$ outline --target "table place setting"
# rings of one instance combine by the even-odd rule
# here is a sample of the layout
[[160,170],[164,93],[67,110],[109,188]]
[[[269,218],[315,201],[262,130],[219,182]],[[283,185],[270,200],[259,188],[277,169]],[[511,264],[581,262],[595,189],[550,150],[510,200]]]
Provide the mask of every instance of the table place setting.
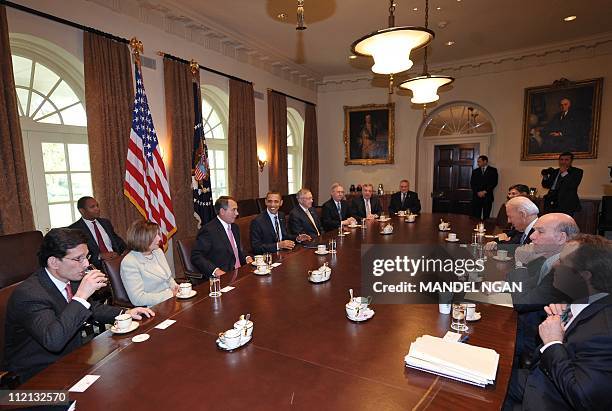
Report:
[[446,222],[442,219],[440,219],[440,224],[439,222],[438,227],[439,231],[449,231],[451,230],[450,226],[450,222]]
[[325,282],[329,280],[331,276],[331,269],[326,261],[322,266],[315,270],[308,270],[308,280],[312,283],[321,283]]
[[245,315],[241,315],[238,321],[235,322],[233,328],[227,330],[219,334],[219,338],[216,340],[216,344],[219,349],[230,352],[245,345],[251,341],[254,328],[254,324],[250,319],[250,313]]
[[416,220],[416,214],[407,214],[404,220],[404,222],[409,223],[414,223]]
[[508,255],[508,251],[506,250],[498,249],[496,255],[493,255],[492,258],[497,261],[506,262],[513,260],[511,259],[513,258]]
[[348,303],[346,303],[345,308],[346,314],[348,319],[355,322],[361,322],[366,321],[370,319],[374,316],[375,312],[369,306],[372,300],[372,297],[353,297],[353,289],[349,289],[350,299]]
[[133,320],[131,315],[127,313],[121,313],[115,317],[114,324],[109,328],[113,334],[126,334],[131,332],[135,330],[139,327],[139,323]]
[[450,242],[456,242],[460,241],[456,234],[457,233],[449,233],[447,237],[446,236],[445,241]]
[[393,225],[391,224],[386,224],[382,229],[380,232],[381,235],[389,235],[393,233],[394,229]]
[[179,289],[177,295],[176,293],[176,298],[179,299],[189,299],[193,297],[197,294],[197,291],[192,289],[192,284],[188,282],[184,282],[179,284]]
[[392,219],[390,218],[392,217],[387,217],[383,214],[381,214],[376,221],[381,222],[386,222]]
[[327,245],[325,244],[319,244],[318,246],[317,244],[317,249],[315,250],[315,254],[322,255],[326,255],[330,252],[327,249]]
[[256,266],[256,269],[252,272],[256,275],[262,276],[267,275],[271,273],[272,268],[277,267],[281,263],[273,263],[273,257],[271,253],[267,253],[263,255],[256,255],[252,264]]
[[478,223],[474,229],[473,230],[473,231],[484,234],[485,232],[486,234],[486,230],[483,222],[479,223]]

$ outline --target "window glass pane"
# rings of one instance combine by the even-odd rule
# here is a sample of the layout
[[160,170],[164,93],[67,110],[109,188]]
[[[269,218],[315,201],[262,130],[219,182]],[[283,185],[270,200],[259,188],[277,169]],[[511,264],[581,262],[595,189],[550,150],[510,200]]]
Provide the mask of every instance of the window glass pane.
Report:
[[68,144],[68,149],[70,168],[71,171],[90,171],[90,165],[88,148],[88,144]]
[[14,75],[15,82],[16,86],[23,86],[29,88],[30,84],[31,74],[32,61],[29,59],[23,57],[12,55],[12,60]]
[[225,170],[221,169],[217,169],[214,173],[215,174],[216,186],[219,187],[224,187],[225,185],[226,178],[225,177]]
[[47,195],[49,203],[55,202],[66,201],[70,200],[69,194],[68,183],[68,178],[67,174],[46,174],[45,177],[46,181]]
[[43,119],[42,119],[38,121],[42,123],[55,124],[62,124],[60,116],[56,113],[48,117],[46,117]]
[[218,150],[217,149],[216,160],[216,168],[224,169],[225,167],[225,155],[224,151]]
[[220,124],[221,122],[217,113],[213,110],[210,114],[207,121],[210,125],[213,128]]
[[288,185],[288,189],[289,191],[287,192],[291,193],[295,193],[297,190],[295,188],[295,184],[291,182],[289,182]]
[[216,168],[215,165],[216,150],[211,150],[209,147],[208,153],[208,157],[209,167],[212,169]]
[[53,92],[49,98],[59,109],[66,107],[75,103],[79,101],[79,99],[71,88],[64,80],[58,86]]
[[71,224],[74,220],[71,210],[71,203],[65,203],[63,204],[57,204],[49,205],[49,210],[51,226],[52,228],[61,227],[65,227]]
[[28,116],[29,116],[36,112],[36,111],[44,101],[45,101],[43,97],[36,93],[32,93],[29,111]]
[[82,104],[78,104],[76,105],[61,111],[62,119],[63,117],[64,124],[70,125],[81,126],[87,126],[87,122],[86,113]]
[[66,159],[65,158],[64,143],[48,143],[42,142],[42,148],[44,169],[46,172],[61,171],[67,171]]
[[294,182],[294,170],[291,168],[289,168],[288,171],[288,181],[290,182]]
[[211,114],[212,108],[209,103],[205,100],[203,98],[202,103],[202,112],[203,118],[204,120],[208,119],[209,115]]
[[39,121],[40,119],[46,115],[57,111],[56,107],[53,106],[50,101],[46,100],[36,114],[34,118],[35,121]]
[[19,102],[21,109],[22,115],[27,116],[27,104],[29,92],[28,90],[20,88],[17,88],[16,91]]
[[221,125],[216,126],[218,127],[213,128],[212,133],[213,138],[216,139],[225,139],[224,131]]
[[294,155],[290,153],[288,155],[288,163],[289,167],[293,167],[294,159]]
[[47,95],[52,88],[59,80],[59,76],[45,66],[39,63],[36,63],[35,70],[33,88],[43,95]]
[[93,191],[92,188],[91,175],[88,173],[71,173],[72,191],[73,199],[77,199],[83,196],[91,196]]

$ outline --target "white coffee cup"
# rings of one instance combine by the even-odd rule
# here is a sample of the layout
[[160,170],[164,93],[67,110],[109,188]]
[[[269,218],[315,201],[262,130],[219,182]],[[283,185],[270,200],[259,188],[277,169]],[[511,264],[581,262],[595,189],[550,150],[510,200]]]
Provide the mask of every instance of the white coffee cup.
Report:
[[443,222],[439,224],[439,229],[442,230],[448,230],[450,225],[448,222]]
[[262,255],[255,255],[254,257],[254,261],[256,265],[263,265],[264,261],[264,256]]
[[406,211],[402,210],[399,210],[398,212],[398,216],[402,216],[406,215]]
[[389,224],[390,225],[386,225],[383,229],[383,232],[388,233],[392,233],[393,231],[393,226]]
[[439,312],[442,314],[450,314],[451,310],[451,304],[439,304]]
[[501,259],[507,259],[508,255],[508,251],[507,250],[503,250],[499,249],[497,251],[497,257]]
[[448,235],[448,239],[449,241],[453,241],[457,240],[457,238],[456,233],[449,233]]
[[240,343],[241,334],[240,330],[233,328],[219,334],[219,339],[229,348],[233,348],[237,347]]
[[119,315],[115,317],[115,320],[114,325],[117,330],[122,331],[126,330],[130,328],[132,322],[132,318],[130,314],[125,313]]
[[471,320],[475,319],[476,309],[476,304],[472,303],[469,303],[467,304],[466,317],[467,320]]
[[415,215],[411,214],[409,214],[408,216],[407,214],[406,221],[410,222],[414,222],[415,220]]
[[317,250],[319,253],[323,253],[327,251],[327,247],[326,244],[321,244],[317,246]]
[[269,272],[269,268],[264,265],[260,265],[256,268],[255,272],[259,274],[265,274]]
[[179,294],[182,296],[188,296],[191,294],[192,290],[192,284],[187,282],[185,282],[180,284],[179,285]]
[[254,327],[254,323],[252,321],[243,319],[238,321],[234,323],[234,328],[239,331],[242,335],[242,336],[247,337],[252,335]]

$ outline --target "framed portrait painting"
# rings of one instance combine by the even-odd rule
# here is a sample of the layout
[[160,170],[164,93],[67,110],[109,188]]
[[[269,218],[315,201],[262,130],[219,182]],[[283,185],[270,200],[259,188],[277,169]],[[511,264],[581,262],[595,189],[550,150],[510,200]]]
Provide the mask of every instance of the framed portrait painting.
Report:
[[525,93],[523,131],[522,150],[521,160],[556,159],[560,153],[567,151],[574,153],[575,158],[597,158],[599,124],[600,118],[603,78],[597,78],[588,80],[573,82],[566,79],[557,80],[552,85],[526,88]]
[[394,164],[394,103],[378,105],[374,104],[358,106],[344,106],[344,121],[345,165]]

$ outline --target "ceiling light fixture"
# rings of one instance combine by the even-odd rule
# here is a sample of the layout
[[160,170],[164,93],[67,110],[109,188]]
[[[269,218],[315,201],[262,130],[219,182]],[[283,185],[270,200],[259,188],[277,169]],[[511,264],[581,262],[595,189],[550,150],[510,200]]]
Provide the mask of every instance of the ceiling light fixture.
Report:
[[371,68],[373,72],[379,74],[390,75],[390,84],[389,89],[390,95],[393,91],[393,75],[405,71],[411,68],[413,63],[410,59],[410,52],[414,50],[425,46],[431,42],[434,36],[434,32],[426,28],[409,26],[395,26],[395,19],[394,14],[395,8],[395,4],[394,0],[390,0],[388,23],[388,28],[379,30],[364,36],[352,43],[351,50],[355,55],[366,56],[373,56],[375,64]]
[[572,16],[568,16],[563,19],[566,23],[567,22],[573,21],[577,19],[577,16],[575,15],[570,15]]
[[[406,80],[399,85],[400,88],[411,90],[413,95],[411,102],[415,104],[423,104],[424,108],[426,108],[426,104],[435,102],[439,99],[439,95],[437,93],[439,87],[450,84],[454,81],[454,77],[439,75],[430,75],[428,72],[428,66],[427,64],[428,50],[426,46],[425,51],[423,69],[422,75]],[[428,24],[428,14],[429,8],[428,6],[429,0],[426,0],[425,11],[425,27],[427,30]]]
[[297,23],[296,30],[304,30],[308,27],[305,26],[304,9],[304,0],[298,0],[297,3]]
[[350,54],[349,59],[355,59],[358,57],[355,55],[351,55]]

